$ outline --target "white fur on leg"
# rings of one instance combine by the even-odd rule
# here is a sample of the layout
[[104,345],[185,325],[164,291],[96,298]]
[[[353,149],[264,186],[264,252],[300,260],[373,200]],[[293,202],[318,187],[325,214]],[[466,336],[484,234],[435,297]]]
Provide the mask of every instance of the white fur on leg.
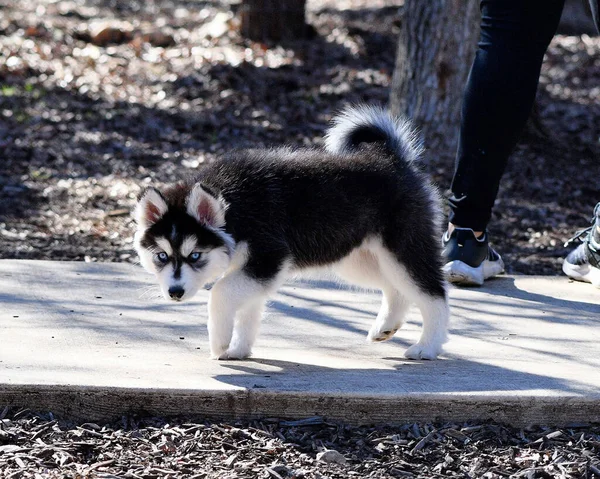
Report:
[[232,339],[227,350],[221,359],[241,359],[249,357],[251,354],[253,346],[258,334],[261,319],[263,314],[265,298],[261,298],[260,300],[254,301],[239,311],[235,322]]
[[381,307],[377,317],[368,334],[367,339],[374,342],[381,342],[392,338],[393,336],[403,324],[405,315],[408,309],[409,304],[401,294],[393,288],[389,287],[383,289],[383,297]]
[[394,255],[379,243],[373,245],[373,253],[377,256],[382,273],[394,286],[397,290],[402,292],[408,302],[415,302],[423,315],[423,327],[421,336],[417,344],[413,345],[405,352],[405,356],[410,359],[435,359],[442,350],[442,346],[447,339],[447,332],[449,320],[449,309],[446,295],[442,297],[432,296],[423,291],[413,279],[402,264],[398,262]]
[[386,277],[382,273],[378,259],[369,248],[371,242],[367,242],[355,250],[335,266],[336,273],[341,277],[352,283],[370,288],[381,289],[383,294],[381,307],[377,317],[367,336],[367,341],[380,342],[390,339],[402,325],[409,304]]
[[367,249],[361,246],[353,251],[334,266],[334,271],[343,279],[351,283],[368,288],[377,289],[382,289],[387,286],[389,286],[389,282],[384,278],[379,267],[377,258]]
[[[210,293],[208,327],[211,356],[214,359],[235,359],[249,356],[257,334],[264,303],[269,294],[276,290],[284,282],[289,270],[289,264],[284,264],[276,276],[267,281],[260,282],[248,276],[242,270],[234,270],[215,283]],[[234,322],[239,311],[240,315],[237,322]]]
[[418,342],[405,351],[405,357],[412,359],[436,359],[447,339],[447,332],[449,320],[449,311],[448,304],[446,299],[432,297],[424,294],[419,298],[418,303],[423,319],[423,328],[421,336]]
[[255,300],[257,295],[263,296],[265,293],[263,285],[249,277],[240,271],[236,271],[217,281],[211,290],[208,306],[209,313],[208,328],[211,358],[216,359],[222,359],[231,341],[236,313],[244,307],[250,301]]

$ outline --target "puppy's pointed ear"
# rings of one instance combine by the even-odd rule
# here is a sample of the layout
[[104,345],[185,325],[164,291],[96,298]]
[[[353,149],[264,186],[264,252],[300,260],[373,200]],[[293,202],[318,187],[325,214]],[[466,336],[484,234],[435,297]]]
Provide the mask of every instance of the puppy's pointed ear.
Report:
[[167,204],[164,198],[158,190],[154,188],[147,188],[141,195],[135,210],[135,217],[138,228],[145,229],[153,225],[167,212],[168,208]]
[[222,228],[225,224],[225,206],[223,202],[205,189],[198,183],[193,187],[186,200],[187,212],[190,216],[196,218],[199,223],[215,228]]

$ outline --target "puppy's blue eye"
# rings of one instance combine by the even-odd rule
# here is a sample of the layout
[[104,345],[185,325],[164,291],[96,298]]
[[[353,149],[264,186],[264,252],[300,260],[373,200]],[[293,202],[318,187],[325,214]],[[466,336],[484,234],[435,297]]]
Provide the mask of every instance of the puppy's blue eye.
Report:
[[201,255],[201,253],[197,252],[192,252],[188,257],[191,262],[196,262],[200,259]]
[[156,254],[156,258],[162,263],[166,263],[167,262],[169,258],[167,254],[168,253],[162,252]]

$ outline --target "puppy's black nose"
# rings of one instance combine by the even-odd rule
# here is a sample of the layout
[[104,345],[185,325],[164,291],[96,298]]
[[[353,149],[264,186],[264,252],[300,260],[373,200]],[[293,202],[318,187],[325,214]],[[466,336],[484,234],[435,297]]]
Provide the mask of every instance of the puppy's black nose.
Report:
[[183,288],[179,286],[173,286],[175,287],[170,287],[168,291],[169,295],[172,299],[177,299],[177,300],[182,298],[185,292]]

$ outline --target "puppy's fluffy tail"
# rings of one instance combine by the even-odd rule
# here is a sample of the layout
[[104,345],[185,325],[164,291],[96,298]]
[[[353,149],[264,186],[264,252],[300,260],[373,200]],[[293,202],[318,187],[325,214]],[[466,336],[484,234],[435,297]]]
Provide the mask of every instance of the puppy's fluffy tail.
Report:
[[410,162],[418,159],[423,150],[422,144],[416,132],[413,128],[409,120],[404,118],[394,117],[386,110],[380,107],[361,105],[348,107],[332,119],[333,126],[327,131],[325,139],[325,147],[328,152],[336,154],[347,154],[357,151],[362,143],[379,143],[399,159]]

